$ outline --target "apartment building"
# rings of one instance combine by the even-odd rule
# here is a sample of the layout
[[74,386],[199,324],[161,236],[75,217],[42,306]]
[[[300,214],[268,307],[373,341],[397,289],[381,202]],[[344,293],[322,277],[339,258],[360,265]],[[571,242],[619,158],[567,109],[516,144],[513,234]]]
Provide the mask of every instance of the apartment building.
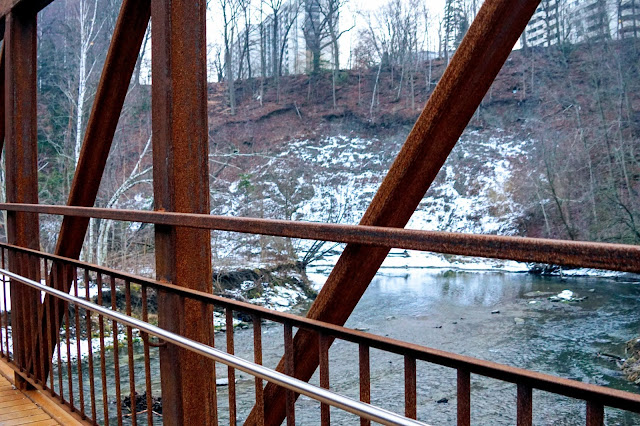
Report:
[[639,32],[640,16],[640,0],[542,0],[525,31],[526,42],[530,46],[547,46],[562,43],[577,43],[588,40],[607,38],[614,38],[637,37]]

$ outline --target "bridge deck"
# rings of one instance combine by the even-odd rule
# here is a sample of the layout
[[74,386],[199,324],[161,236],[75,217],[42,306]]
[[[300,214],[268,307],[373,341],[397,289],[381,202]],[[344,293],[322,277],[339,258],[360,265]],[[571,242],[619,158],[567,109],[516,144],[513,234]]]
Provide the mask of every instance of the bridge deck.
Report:
[[0,376],[0,424],[5,425],[26,425],[39,426],[60,425],[54,419],[41,408],[34,403],[29,397],[18,390],[4,377]]
[[0,426],[21,425],[37,426],[64,425],[84,425],[58,404],[58,402],[50,398],[46,393],[36,390],[20,391],[14,385],[14,370],[7,363],[5,359],[0,359]]

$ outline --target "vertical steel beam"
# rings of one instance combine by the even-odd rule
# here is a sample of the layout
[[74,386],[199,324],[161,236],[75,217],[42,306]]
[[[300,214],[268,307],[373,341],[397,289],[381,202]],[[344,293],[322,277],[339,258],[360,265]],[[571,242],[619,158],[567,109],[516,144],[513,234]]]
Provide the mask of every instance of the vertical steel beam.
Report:
[[[458,140],[541,0],[486,0],[409,135],[406,141],[359,224],[401,228],[405,226]],[[389,252],[387,248],[348,244],[307,315],[310,318],[341,325],[345,323]],[[312,333],[300,330],[294,338],[296,377],[307,381],[318,366],[318,342]],[[270,384],[265,388],[265,405],[269,407],[266,425],[280,424],[285,415],[285,391]],[[283,372],[284,364],[282,360],[277,368]],[[253,413],[245,424],[253,424]]]
[[[152,89],[154,209],[159,210],[209,214],[208,140],[205,24],[206,2],[202,0],[151,0],[152,30]],[[169,424],[188,424],[209,425],[215,422],[216,411],[214,395],[214,365],[212,361],[173,345],[160,348],[160,361],[163,402],[163,421]],[[156,278],[178,285],[212,293],[210,231],[168,226],[155,226]],[[159,326],[203,343],[213,345],[213,314],[211,306],[182,298],[174,294],[160,292],[158,303]]]
[[[14,10],[7,17],[4,37],[6,65],[5,72],[5,90],[4,99],[6,139],[6,196],[8,202],[29,203],[38,203],[37,140],[36,58],[37,40],[37,16],[35,11],[22,9]],[[32,319],[37,317],[38,304],[40,303],[39,292],[17,284],[11,283],[13,330],[15,353],[20,367],[30,374],[38,374],[40,362],[36,357],[37,353],[30,338],[37,331],[31,329]],[[38,215],[31,213],[7,212],[7,237],[8,243],[39,250],[39,234]],[[11,270],[36,280],[40,278],[33,274],[39,268],[26,265],[26,257],[21,259],[15,254],[10,254],[9,265]]]

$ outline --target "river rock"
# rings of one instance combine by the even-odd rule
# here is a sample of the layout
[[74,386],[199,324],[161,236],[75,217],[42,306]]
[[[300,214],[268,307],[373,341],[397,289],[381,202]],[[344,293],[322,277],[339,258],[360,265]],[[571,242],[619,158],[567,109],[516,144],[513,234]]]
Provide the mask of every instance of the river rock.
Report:
[[625,352],[627,356],[627,358],[622,366],[622,370],[628,380],[636,384],[636,385],[640,385],[640,337],[629,340],[626,344]]
[[548,299],[553,302],[579,302],[584,300],[588,297],[577,297],[576,293],[570,290],[565,289],[557,295],[549,297]]
[[[227,386],[229,385],[229,381],[228,377],[226,378],[221,378],[216,380],[216,385],[219,386]],[[236,383],[237,383],[238,380],[237,379],[233,382]]]
[[517,317],[515,318],[514,319],[515,323],[519,325],[524,324],[525,320],[522,318]]

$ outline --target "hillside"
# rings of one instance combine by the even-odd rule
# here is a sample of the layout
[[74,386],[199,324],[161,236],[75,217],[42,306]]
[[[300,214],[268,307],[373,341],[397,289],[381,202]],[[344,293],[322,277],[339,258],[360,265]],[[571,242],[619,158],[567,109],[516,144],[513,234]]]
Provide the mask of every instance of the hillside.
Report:
[[[640,118],[639,43],[627,40],[514,51],[409,224],[411,228],[630,243],[640,243]],[[211,211],[215,214],[301,220],[358,223],[429,96],[442,75],[446,64],[435,59],[403,72],[401,68],[371,66],[337,73],[334,107],[331,72],[236,82],[237,113],[230,115],[226,83],[213,83],[209,88]],[[151,115],[149,87],[134,85],[130,90],[99,195],[98,206],[144,209],[152,207],[151,178]],[[59,86],[45,80],[39,92],[39,122],[41,203],[64,204],[73,172],[68,146],[73,146],[68,130],[72,122],[59,103]],[[213,232],[212,243],[216,267],[313,261],[332,246],[264,237],[249,237]],[[96,223],[91,240],[99,262],[152,274],[153,231],[151,227],[104,221]],[[53,248],[59,220],[47,217],[41,242],[45,251]],[[419,264],[439,262],[443,259],[390,260],[389,262]],[[44,62],[39,72],[46,75]]]
[[[640,242],[635,224],[640,206],[637,193],[639,176],[637,147],[640,116],[637,45],[627,41],[513,52],[409,226],[417,228],[627,242]],[[261,106],[259,81],[237,83],[238,114],[231,116],[226,105],[226,84],[217,84],[210,87],[210,123],[214,152],[225,158],[236,155],[212,182],[217,189],[214,211],[226,214],[256,214],[255,201],[260,200],[260,216],[314,220],[335,220],[337,210],[342,221],[357,222],[445,68],[441,60],[431,63],[431,87],[427,86],[429,63],[424,63],[414,75],[413,98],[406,76],[401,84],[399,69],[381,69],[374,108],[370,105],[378,69],[342,71],[337,85],[335,109],[332,104],[331,73],[315,76],[281,76],[278,91],[268,79]],[[269,206],[270,201],[287,207]]]

